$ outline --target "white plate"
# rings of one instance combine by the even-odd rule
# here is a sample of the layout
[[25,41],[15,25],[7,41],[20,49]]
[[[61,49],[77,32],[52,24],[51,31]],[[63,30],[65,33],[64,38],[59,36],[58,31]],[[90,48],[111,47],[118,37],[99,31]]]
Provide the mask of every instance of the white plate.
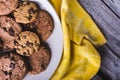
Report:
[[59,63],[62,55],[63,45],[63,37],[61,24],[59,19],[55,11],[51,5],[48,0],[30,0],[36,2],[41,8],[49,12],[51,15],[54,21],[54,30],[50,37],[47,39],[47,43],[48,43],[51,49],[52,54],[50,62],[46,70],[43,72],[37,75],[29,75],[29,74],[25,76],[26,77],[22,80],[49,80],[49,79],[53,74],[58,66]]

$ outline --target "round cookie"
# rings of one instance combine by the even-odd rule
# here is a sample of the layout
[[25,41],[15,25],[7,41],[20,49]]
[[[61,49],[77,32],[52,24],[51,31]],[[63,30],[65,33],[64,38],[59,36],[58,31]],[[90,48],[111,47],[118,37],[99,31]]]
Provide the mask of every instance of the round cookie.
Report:
[[18,5],[19,0],[0,0],[0,15],[7,15],[13,11],[14,10],[15,10]]
[[50,59],[51,55],[50,50],[43,46],[38,50],[40,51],[36,52],[30,56],[28,58],[29,61],[31,66],[31,70],[30,73],[33,74],[38,74],[46,69],[50,61]]
[[21,26],[15,22],[12,18],[5,16],[0,16],[0,37],[3,42],[4,42],[3,47],[6,49],[13,49],[14,47],[14,41],[16,37],[22,30]]
[[29,31],[24,31],[26,32],[22,32],[18,37],[15,42],[15,48],[17,52],[18,53],[24,56],[29,56],[33,54],[34,52],[38,51],[38,50],[40,43],[39,37],[34,33]]
[[38,7],[35,3],[30,1],[31,2],[22,2],[20,6],[19,5],[19,9],[18,7],[14,12],[14,16],[17,22],[22,23],[26,23],[24,24],[29,23],[30,23],[34,21],[36,19],[38,12]]
[[38,16],[35,23],[36,25],[38,34],[40,34],[43,41],[45,41],[47,38],[48,40],[48,38],[51,34],[52,33],[54,28],[54,24],[52,18],[49,14],[49,13],[43,10],[40,10],[38,14]]
[[24,59],[19,55],[15,53],[9,53],[7,54],[1,55],[0,58],[0,80],[22,80],[28,71],[27,66],[25,63]]

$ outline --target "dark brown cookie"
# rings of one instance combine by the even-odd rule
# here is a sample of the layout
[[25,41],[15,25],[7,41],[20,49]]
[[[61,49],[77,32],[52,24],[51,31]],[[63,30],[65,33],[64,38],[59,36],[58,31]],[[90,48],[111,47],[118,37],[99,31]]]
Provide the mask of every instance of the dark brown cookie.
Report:
[[24,56],[29,56],[33,54],[33,53],[38,51],[40,43],[39,37],[34,33],[29,31],[24,31],[26,32],[21,32],[21,33],[18,37],[15,42],[16,44],[15,43],[15,48],[17,52],[18,53]]
[[48,40],[48,38],[51,34],[52,33],[54,28],[54,24],[52,18],[49,13],[43,10],[40,10],[37,18],[36,22],[35,22],[38,34],[40,34],[43,41],[45,41],[47,38]]
[[22,30],[21,26],[15,22],[12,18],[5,16],[0,16],[0,37],[3,42],[4,42],[3,47],[6,49],[13,49],[14,47],[14,40],[17,36]]
[[50,50],[43,46],[39,49],[39,51],[35,53],[28,57],[28,59],[30,63],[32,69],[31,69],[30,73],[33,74],[38,74],[46,69],[50,61],[51,55]]
[[14,10],[15,10],[18,5],[18,1],[20,0],[0,0],[0,15],[7,15],[13,11]]
[[0,80],[22,80],[25,75],[26,75],[27,71],[28,71],[27,66],[25,63],[24,59],[19,55],[15,53],[7,53],[9,54],[5,54],[1,56],[0,57]]
[[22,2],[20,6],[19,5],[19,9],[18,7],[14,12],[14,16],[17,22],[22,23],[26,23],[24,24],[29,23],[30,23],[34,21],[36,19],[38,12],[38,5],[37,7],[36,3],[29,1],[31,2]]

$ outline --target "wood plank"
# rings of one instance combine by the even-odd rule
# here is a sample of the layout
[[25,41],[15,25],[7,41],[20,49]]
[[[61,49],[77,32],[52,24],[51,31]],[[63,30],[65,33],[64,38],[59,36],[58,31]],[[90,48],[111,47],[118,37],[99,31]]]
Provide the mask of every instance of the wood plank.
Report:
[[120,56],[120,52],[119,54],[120,50],[120,29],[119,24],[120,26],[120,19],[110,10],[112,9],[110,9],[100,0],[79,0],[80,3],[86,10],[91,16],[96,23],[100,29],[104,34],[106,37],[108,41],[108,43],[107,43],[109,47],[110,47],[113,52],[116,52],[113,54],[116,54],[119,58]]
[[120,19],[120,0],[103,0],[106,5],[110,8],[111,8],[111,9]]
[[120,65],[119,62],[120,64],[120,59],[114,55],[112,51],[111,51],[107,45],[103,45],[105,46],[100,47],[98,50],[101,56],[101,67],[98,73],[92,80],[100,80],[98,79],[107,80],[119,80],[120,78],[119,76],[120,72],[120,68],[119,70]]
[[120,40],[120,30],[119,26],[120,24],[120,20],[107,6],[100,0],[79,0],[79,1],[81,4],[93,18],[94,20],[95,18],[96,23],[101,26],[98,27],[105,29],[110,35],[115,36],[116,39]]
[[[90,15],[98,26],[103,33],[107,39],[108,40],[107,44],[106,44],[103,46],[99,48],[98,47],[99,54],[100,52],[102,62],[101,65],[100,71],[98,73],[92,80],[119,80],[120,78],[120,63],[119,65],[120,61],[120,26],[119,28],[120,24],[120,16],[119,18],[120,14],[120,6],[118,9],[119,4],[120,4],[120,0],[78,0],[79,2],[85,9]],[[116,3],[117,2],[119,1],[119,3]],[[112,3],[113,1],[114,3]],[[115,5],[116,4],[118,5]]]
[[111,79],[106,79],[109,80],[116,80],[120,79],[120,76],[117,74],[120,74],[120,63],[119,65],[120,61],[120,58],[119,58],[115,55],[113,53],[109,48],[107,45],[103,45],[105,46],[100,47],[98,50],[101,55],[101,63],[102,61],[100,70],[103,74],[101,75],[105,75],[109,77]]
[[120,68],[119,70],[120,65],[119,62],[120,64],[120,59],[114,55],[112,51],[111,51],[107,45],[103,45],[105,46],[100,47],[98,50],[101,56],[101,67],[98,73],[92,80],[100,80],[98,79],[107,80],[119,80],[120,78],[119,76],[120,72]]

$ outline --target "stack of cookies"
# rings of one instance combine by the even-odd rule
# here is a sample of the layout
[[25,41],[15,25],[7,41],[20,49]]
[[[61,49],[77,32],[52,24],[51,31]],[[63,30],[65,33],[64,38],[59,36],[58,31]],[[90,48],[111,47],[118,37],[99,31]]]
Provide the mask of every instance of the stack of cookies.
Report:
[[51,51],[48,44],[47,45],[46,41],[50,36],[53,31],[54,27],[53,19],[47,11],[40,9],[40,7],[34,2],[26,0],[27,1],[13,0],[0,0],[0,80],[22,80],[24,77],[28,72],[35,75],[38,74],[46,69],[50,61],[51,55]]

